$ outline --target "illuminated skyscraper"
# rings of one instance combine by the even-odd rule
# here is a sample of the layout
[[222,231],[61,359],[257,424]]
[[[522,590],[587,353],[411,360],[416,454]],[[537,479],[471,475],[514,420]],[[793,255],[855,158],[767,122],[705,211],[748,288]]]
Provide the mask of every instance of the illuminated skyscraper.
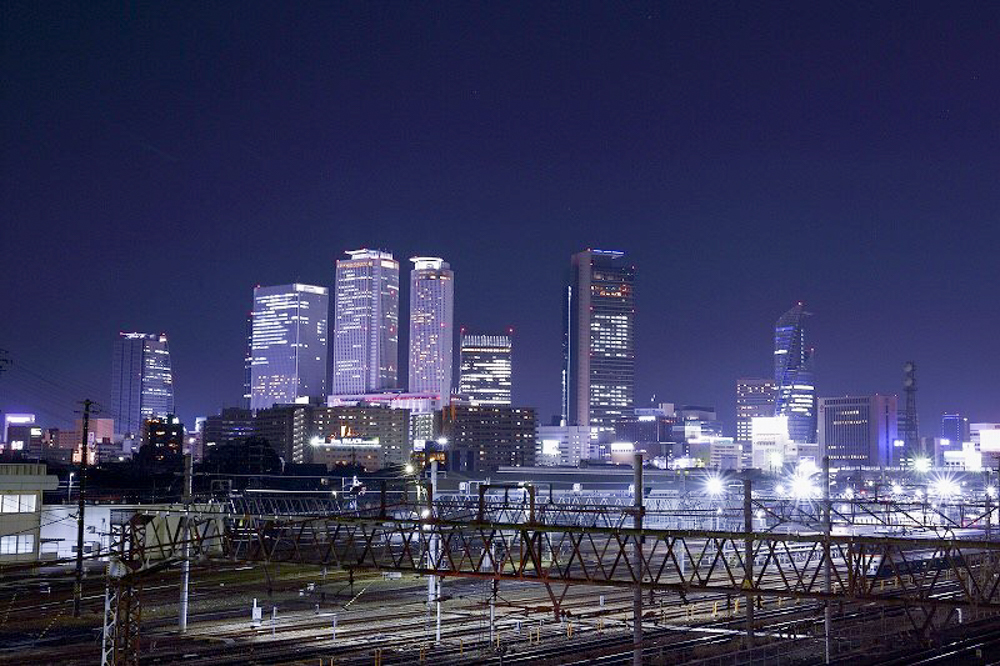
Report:
[[775,386],[775,415],[788,417],[789,438],[795,442],[816,442],[816,408],[815,389],[812,368],[812,349],[805,346],[804,320],[810,313],[805,312],[800,301],[776,322],[774,340]]
[[303,398],[323,398],[326,393],[329,294],[327,288],[302,284],[291,284],[276,286],[255,288],[251,331],[250,408],[255,411],[268,408],[275,404],[287,404]]
[[511,381],[512,369],[511,356],[512,346],[511,337],[507,335],[462,335],[460,357],[460,385],[459,392],[473,405],[511,405]]
[[631,409],[634,399],[635,356],[634,351],[634,283],[635,269],[620,251],[587,250],[573,255],[567,300],[566,333],[564,345],[563,416],[568,425],[589,425],[598,431],[612,431],[616,421]]
[[347,252],[349,259],[338,260],[336,269],[335,320],[332,387],[334,394],[357,394],[397,388],[398,372],[399,263],[387,252],[363,249]]
[[148,334],[132,332],[120,332],[114,347],[112,376],[112,413],[116,436],[132,435],[136,437],[140,435],[143,422],[153,418],[163,418],[174,412],[174,398],[171,362],[167,338],[164,334]]
[[773,380],[764,378],[742,378],[737,381],[737,395],[736,406],[737,412],[736,439],[737,443],[749,445],[752,440],[752,419],[758,417],[770,417],[775,415],[775,384]]
[[448,263],[439,258],[425,257],[413,257],[414,268],[411,272],[409,343],[409,391],[413,393],[435,393],[441,395],[441,404],[447,403],[451,392],[453,361],[454,277]]

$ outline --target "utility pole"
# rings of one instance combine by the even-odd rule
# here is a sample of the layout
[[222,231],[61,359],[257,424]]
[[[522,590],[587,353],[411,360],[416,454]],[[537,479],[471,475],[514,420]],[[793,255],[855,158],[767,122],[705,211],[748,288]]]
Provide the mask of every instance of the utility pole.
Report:
[[825,561],[824,574],[824,583],[825,591],[828,596],[825,603],[824,616],[824,630],[825,664],[831,664],[831,648],[832,614],[831,603],[829,596],[832,590],[831,585],[831,546],[830,539],[832,530],[831,517],[830,482],[830,462],[828,456],[824,456],[822,461],[823,467],[823,485],[824,536],[824,557]]
[[182,538],[183,542],[183,557],[181,565],[181,574],[179,620],[178,628],[180,633],[185,633],[187,629],[190,567],[190,507],[192,499],[192,469],[193,465],[192,454],[189,452],[184,455],[184,462],[183,497],[184,509]]
[[754,606],[755,598],[751,591],[753,587],[753,566],[754,562],[753,545],[753,538],[752,483],[750,479],[744,479],[744,525],[746,534],[744,559],[745,567],[745,578],[742,585],[746,591],[746,621],[747,643],[751,664],[753,661],[754,627]]
[[79,617],[81,613],[84,545],[84,520],[88,457],[89,420],[93,401],[87,399],[83,401],[82,439],[81,444],[79,492],[78,505],[78,517],[76,569],[74,591],[74,617]]
[[634,498],[633,507],[634,513],[633,524],[637,531],[634,544],[637,567],[637,578],[633,596],[633,612],[634,616],[633,629],[633,666],[642,666],[642,644],[643,640],[642,627],[643,604],[642,597],[643,563],[642,540],[641,532],[643,525],[643,453],[634,453]]

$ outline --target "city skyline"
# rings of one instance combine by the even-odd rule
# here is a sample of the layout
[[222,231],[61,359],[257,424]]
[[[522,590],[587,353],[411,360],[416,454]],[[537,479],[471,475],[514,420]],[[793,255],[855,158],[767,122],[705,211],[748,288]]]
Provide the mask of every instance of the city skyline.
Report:
[[[57,402],[38,403],[12,371],[0,378],[0,398],[6,411],[53,412],[45,418],[72,421],[73,400],[108,397],[107,341],[121,327],[170,332],[178,411],[185,422],[239,402],[247,290],[254,284],[308,283],[333,287],[331,264],[344,248],[386,247],[397,257],[446,256],[461,276],[455,292],[456,325],[479,331],[518,330],[514,402],[537,407],[541,423],[560,412],[562,295],[566,258],[586,246],[624,250],[641,271],[636,300],[636,405],[648,404],[653,394],[680,403],[715,405],[730,429],[735,421],[733,380],[769,374],[770,328],[777,315],[798,299],[819,315],[810,324],[819,397],[900,392],[900,365],[911,358],[920,366],[921,435],[932,435],[941,412],[958,411],[977,421],[1000,421],[999,363],[990,334],[1000,323],[992,292],[1000,273],[995,257],[1000,147],[988,119],[1000,103],[998,73],[986,66],[996,46],[992,23],[974,12],[903,8],[908,30],[895,29],[900,18],[853,6],[827,13],[735,10],[729,17],[693,6],[569,15],[555,8],[529,8],[517,21],[495,9],[436,22],[409,8],[373,17],[349,10],[326,18],[301,7],[237,18],[213,7],[196,19],[165,7],[145,7],[129,18],[98,9],[67,24],[40,7],[9,33],[11,95],[19,100],[6,127],[7,247],[29,248],[47,258],[41,278],[8,261],[0,270],[10,316],[0,321],[0,347],[61,385]],[[495,29],[511,36],[511,62],[474,37]],[[254,48],[233,49],[202,37],[202,27],[243,36]],[[515,28],[523,19],[545,27],[547,40],[530,40]],[[178,252],[135,253],[151,237],[177,247]],[[361,25],[393,48],[377,47],[349,36]],[[201,54],[193,61],[174,47],[180,34]],[[704,25],[717,25],[718,40],[663,37],[702,34]],[[287,53],[287,69],[260,54]],[[606,36],[605,49],[593,49],[594,30]],[[280,37],[294,26],[294,48]]]

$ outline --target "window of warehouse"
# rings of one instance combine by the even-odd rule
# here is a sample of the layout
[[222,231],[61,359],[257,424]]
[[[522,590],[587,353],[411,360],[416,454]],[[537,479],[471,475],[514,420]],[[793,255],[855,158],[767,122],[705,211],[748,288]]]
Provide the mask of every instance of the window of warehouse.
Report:
[[0,513],[30,513],[35,511],[36,507],[36,495],[32,494],[26,494],[22,495],[14,494],[4,494],[0,496]]
[[9,535],[0,537],[0,555],[7,555],[33,552],[34,544],[34,535]]

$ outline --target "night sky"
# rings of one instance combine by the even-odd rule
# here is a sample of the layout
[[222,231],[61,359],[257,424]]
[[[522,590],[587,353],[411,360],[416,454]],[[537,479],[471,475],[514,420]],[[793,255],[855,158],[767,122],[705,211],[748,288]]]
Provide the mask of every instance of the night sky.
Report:
[[4,2],[0,7],[2,68],[0,346],[38,378],[34,385],[13,371],[0,376],[0,410],[37,410],[46,422],[72,416],[73,399],[109,397],[112,343],[119,329],[168,333],[172,347],[178,411],[185,421],[237,402],[241,394],[245,325],[253,285],[301,281],[332,286],[335,260],[358,246],[385,248],[404,261],[414,254],[443,256],[456,272],[456,322],[478,332],[515,327],[515,402],[538,407],[543,423],[559,410],[562,290],[571,253],[588,247],[626,250],[637,264],[637,399],[715,405],[731,425],[737,376],[772,374],[772,323],[798,299],[807,303],[819,395],[900,391],[903,361],[917,361],[922,435],[935,435],[941,410],[962,409],[975,420],[1000,420],[1000,263],[1000,3],[980,3],[585,3],[161,3],[118,5]]

